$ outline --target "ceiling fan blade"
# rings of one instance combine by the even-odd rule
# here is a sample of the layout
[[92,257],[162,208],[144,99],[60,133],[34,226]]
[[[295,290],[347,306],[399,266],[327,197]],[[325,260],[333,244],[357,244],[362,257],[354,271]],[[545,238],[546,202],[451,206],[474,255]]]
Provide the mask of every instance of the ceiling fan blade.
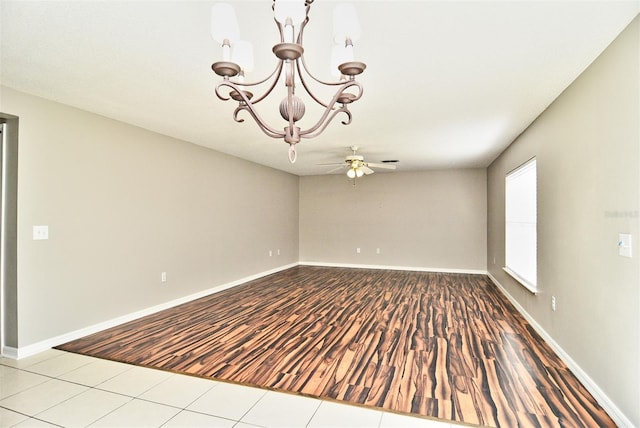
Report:
[[345,162],[336,162],[332,163],[325,163],[317,164],[315,165],[322,166],[335,166],[339,165],[344,166],[346,165]]
[[394,170],[396,169],[396,165],[391,164],[379,163],[373,163],[367,162],[366,165],[370,167],[384,169],[389,169]]
[[329,174],[340,170],[344,168],[347,165],[341,165],[341,166],[334,168],[330,169],[330,170],[325,172],[325,174]]
[[373,174],[375,172],[367,166],[365,165],[364,164],[361,168],[362,171],[367,175]]

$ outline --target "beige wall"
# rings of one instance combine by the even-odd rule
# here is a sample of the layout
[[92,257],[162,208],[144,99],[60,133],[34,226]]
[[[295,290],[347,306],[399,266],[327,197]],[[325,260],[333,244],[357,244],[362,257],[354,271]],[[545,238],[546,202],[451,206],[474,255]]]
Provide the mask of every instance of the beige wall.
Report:
[[[12,345],[21,347],[208,289],[298,261],[298,177],[261,166],[73,108],[3,88],[1,111],[19,116],[18,243],[18,343]],[[32,225],[49,225],[50,240],[32,241]],[[168,281],[163,285],[160,281],[161,271],[167,272]]]
[[[300,262],[316,262],[405,267],[449,270],[486,271],[486,171],[482,169],[378,173],[358,179],[356,187],[345,175],[309,176],[300,178]],[[356,253],[356,247],[361,247],[361,254]],[[376,248],[380,248],[380,254],[376,254]]]
[[[635,426],[640,426],[640,222],[639,214],[640,186],[640,45],[639,22],[637,17],[631,25],[488,169],[488,267],[490,272],[520,304],[620,408]],[[531,294],[500,270],[504,264],[504,179],[505,173],[533,156],[537,157],[538,181],[538,295]],[[632,233],[634,258],[618,256],[618,233]],[[557,297],[557,311],[551,311],[551,296]]]

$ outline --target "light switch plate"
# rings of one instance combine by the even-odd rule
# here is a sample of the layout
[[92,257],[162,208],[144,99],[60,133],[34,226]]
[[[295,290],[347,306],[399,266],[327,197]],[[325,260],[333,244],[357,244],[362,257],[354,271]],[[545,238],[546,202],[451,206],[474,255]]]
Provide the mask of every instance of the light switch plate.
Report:
[[618,241],[619,255],[625,257],[632,258],[632,238],[631,234],[620,233]]
[[48,225],[34,225],[33,228],[33,240],[47,240],[48,238]]

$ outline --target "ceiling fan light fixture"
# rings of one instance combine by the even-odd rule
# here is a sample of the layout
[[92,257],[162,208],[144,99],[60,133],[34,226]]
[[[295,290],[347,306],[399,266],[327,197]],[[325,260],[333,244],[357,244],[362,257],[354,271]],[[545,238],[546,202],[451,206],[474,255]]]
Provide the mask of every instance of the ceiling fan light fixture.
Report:
[[352,179],[359,178],[363,176],[364,175],[364,171],[359,167],[350,167],[347,171],[347,176]]
[[370,175],[374,173],[374,169],[378,168],[390,170],[395,170],[397,165],[391,165],[383,163],[377,163],[365,161],[363,156],[356,154],[359,146],[351,146],[352,154],[347,156],[342,163],[338,163],[318,164],[323,165],[338,166],[325,173],[329,174],[339,170],[344,171],[346,167],[346,175],[351,179],[353,179],[353,183],[355,186],[355,179],[366,175]]
[[[267,136],[282,139],[289,145],[289,159],[292,164],[296,160],[295,146],[303,138],[313,138],[319,136],[336,116],[342,113],[347,116],[341,123],[347,126],[353,120],[348,106],[360,99],[363,93],[362,85],[355,78],[365,70],[366,64],[353,60],[353,43],[362,35],[354,6],[349,4],[338,4],[334,16],[334,40],[339,46],[329,63],[339,70],[339,81],[327,82],[319,79],[310,72],[304,59],[303,32],[309,21],[309,13],[313,0],[274,0],[272,7],[280,38],[272,50],[276,57],[276,69],[266,78],[252,82],[245,82],[244,77],[253,67],[252,47],[245,42],[238,42],[240,33],[233,7],[227,3],[215,3],[212,8],[211,31],[213,37],[222,47],[222,60],[212,64],[212,70],[223,79],[215,87],[216,96],[223,101],[233,100],[238,102],[232,118],[237,122],[244,122],[238,115],[243,111],[248,113]],[[283,80],[287,97],[278,105],[286,126],[272,126],[266,123],[255,107],[258,103],[267,98]],[[305,108],[304,101],[297,96],[304,94],[323,109],[317,121],[305,130],[297,124],[304,114]],[[324,100],[312,91],[312,86],[333,88],[333,97]],[[267,87],[262,94],[257,93],[260,87]]]

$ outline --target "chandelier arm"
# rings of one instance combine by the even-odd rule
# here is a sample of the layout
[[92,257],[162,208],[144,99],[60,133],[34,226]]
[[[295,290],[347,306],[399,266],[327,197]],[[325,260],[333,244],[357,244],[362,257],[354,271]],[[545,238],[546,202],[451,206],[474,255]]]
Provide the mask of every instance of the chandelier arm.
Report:
[[298,74],[301,82],[307,93],[316,103],[326,108],[329,108],[334,105],[341,94],[349,87],[354,86],[358,86],[358,95],[350,102],[355,102],[361,98],[363,90],[361,85],[354,80],[352,80],[345,82],[324,82],[317,79],[309,72],[304,63],[304,57],[302,56],[301,58],[304,69],[307,74],[318,83],[330,86],[344,86],[338,92],[330,104],[324,103],[314,94],[304,78],[304,75],[301,70],[300,63],[296,60],[296,65],[298,70]]
[[300,23],[300,27],[298,32],[298,36],[295,42],[302,46],[303,44],[303,36],[304,30],[306,26],[309,22],[309,14],[311,6],[312,1],[308,1],[306,6],[306,10],[305,19]]
[[328,86],[338,86],[343,84],[345,83],[340,81],[336,82],[330,82],[324,81],[314,76],[310,71],[306,64],[306,63],[305,59],[303,54],[300,59],[301,62],[304,69],[305,73],[309,76],[315,81],[320,84]]
[[260,129],[268,136],[274,138],[284,138],[285,134],[284,132],[280,132],[266,124],[261,118],[255,110],[247,105],[241,103],[235,110],[233,116],[234,120],[238,122],[244,122],[244,119],[238,118],[238,114],[242,111],[246,111],[250,114],[257,124]]
[[240,88],[233,82],[225,80],[216,85],[216,94],[219,94],[218,87],[226,86],[236,91],[242,99],[238,106],[235,110],[233,116],[234,120],[238,122],[242,122],[245,120],[238,117],[239,112],[244,110],[249,112],[258,125],[260,129],[262,129],[265,134],[274,138],[284,138],[285,133],[277,130],[267,125],[254,108],[250,100]]
[[280,40],[281,43],[284,42],[284,32],[283,25],[279,22],[275,16],[275,0],[274,0],[274,4],[272,5],[272,9],[274,12],[274,21],[279,32]]
[[341,94],[348,88],[352,86],[356,86],[358,89],[358,94],[352,99],[352,103],[358,100],[362,97],[363,93],[363,89],[362,85],[358,82],[354,80],[345,83],[344,84],[343,82],[344,86],[339,92],[339,94]]
[[[345,107],[344,110],[343,110],[348,117],[348,119],[345,123],[345,121],[342,121],[340,122],[344,125],[348,125],[351,123],[352,119],[352,115],[350,111]],[[332,117],[331,120],[333,119]]]
[[[300,66],[300,61],[296,61],[296,66],[298,70],[298,75],[303,86],[309,96],[318,104],[326,108],[329,108],[329,106],[320,100],[311,90],[305,79]],[[306,73],[313,79],[320,82],[312,76],[305,67],[304,68]],[[304,57],[301,57],[303,65],[304,66]]]
[[242,83],[243,86],[254,86],[262,84],[272,78],[278,71],[278,70],[282,68],[282,61],[279,60],[277,65],[273,72],[265,78],[264,79],[259,81]]
[[[306,64],[304,54],[299,58],[305,71],[314,81],[323,85],[330,86],[338,86],[344,83],[342,82],[327,82],[320,79],[314,76],[310,71]],[[303,45],[303,35],[304,29],[309,20],[308,15],[301,25],[298,37],[298,44]],[[311,94],[311,92],[308,87],[303,80],[303,84],[306,90]],[[302,74],[300,71],[300,64],[296,64],[298,65],[299,74],[302,81]],[[316,100],[316,101],[322,105],[324,104]]]
[[[357,81],[349,81],[344,83],[342,88],[338,91],[336,93],[328,106],[326,106],[325,111],[316,124],[312,127],[304,131],[300,131],[300,135],[308,138],[312,138],[320,134],[339,112],[344,112],[348,117],[348,122],[341,122],[345,125],[350,124],[352,119],[350,111],[348,109],[347,105],[343,104],[341,108],[335,109],[334,105],[336,104],[339,98],[344,92],[348,88],[354,85],[358,87],[359,91],[358,95],[356,95],[353,101],[360,99],[363,93],[362,87]],[[320,128],[319,133],[313,133]],[[327,120],[330,113],[331,117]]]
[[225,82],[228,82],[228,80],[224,80],[216,85],[215,89],[215,93],[217,97],[221,100],[226,101],[230,100],[231,98],[228,96],[223,95],[219,90],[222,86],[230,86],[228,85],[224,85]]
[[242,104],[239,104],[234,111],[232,116],[235,122],[241,123],[245,121],[243,120],[245,119],[238,117],[239,112],[245,109]]
[[273,76],[277,76],[273,81],[270,86],[263,95],[254,99],[251,104],[256,104],[266,98],[273,90],[277,84],[280,79],[280,77],[282,70],[284,61],[280,60],[274,71],[266,78],[261,81],[246,83],[243,84],[244,87],[255,86],[259,85],[267,81],[273,77]]
[[[300,131],[300,135],[306,138],[314,138],[320,135],[332,121],[338,113],[345,113],[349,120],[340,122],[344,125],[348,125],[352,122],[352,117],[351,113],[346,106],[340,107],[342,108],[331,110],[333,109],[327,109],[322,117],[327,119],[325,120],[323,119],[317,123],[314,127],[304,131]],[[329,117],[328,113],[332,113]]]

